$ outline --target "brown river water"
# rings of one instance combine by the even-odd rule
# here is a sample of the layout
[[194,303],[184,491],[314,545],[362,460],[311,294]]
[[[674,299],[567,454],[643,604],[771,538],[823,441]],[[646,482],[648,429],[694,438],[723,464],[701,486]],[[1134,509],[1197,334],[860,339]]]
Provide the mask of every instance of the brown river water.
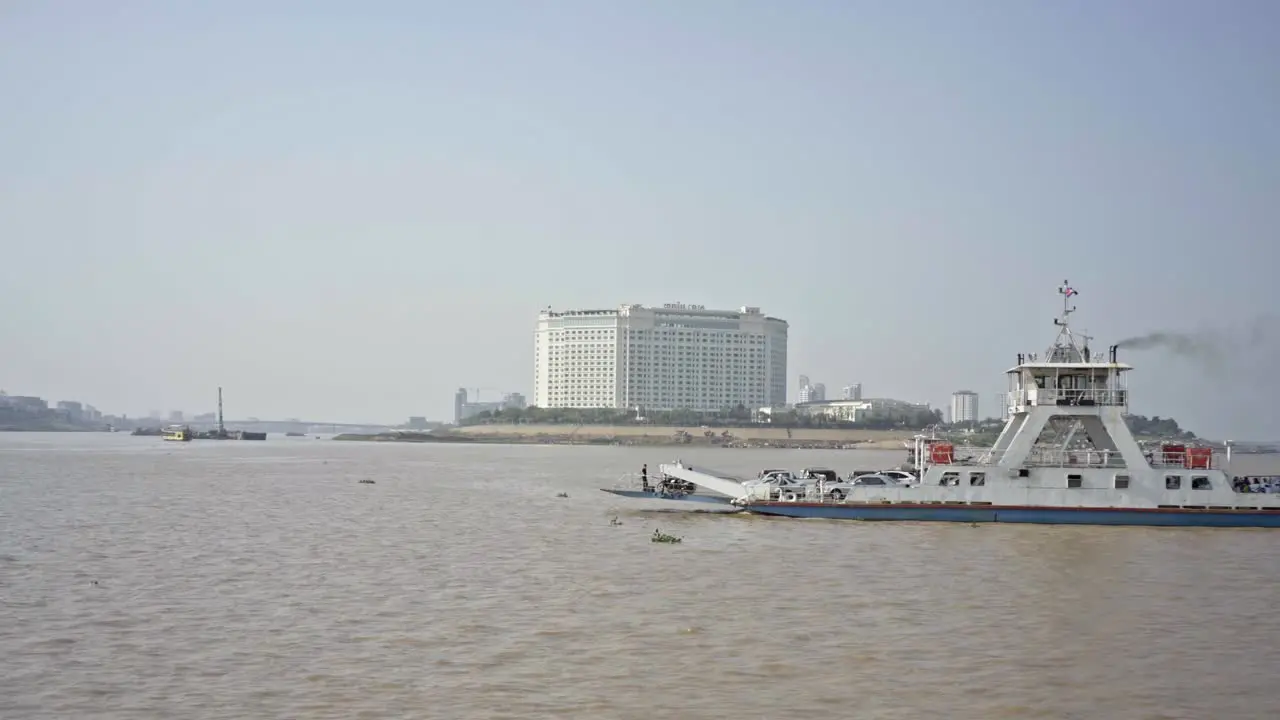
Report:
[[[642,465],[670,461],[671,449],[371,444],[297,438],[179,444],[115,434],[0,434],[0,718],[210,719],[269,718],[861,719],[886,718],[1270,719],[1280,716],[1280,588],[1280,531],[840,522],[709,514],[687,504],[622,499],[597,491]],[[752,475],[764,467],[830,466],[843,472],[902,462],[901,452],[684,450],[684,462]],[[1236,472],[1280,471],[1277,457],[1241,456]],[[679,546],[650,543],[655,527],[685,539]]]

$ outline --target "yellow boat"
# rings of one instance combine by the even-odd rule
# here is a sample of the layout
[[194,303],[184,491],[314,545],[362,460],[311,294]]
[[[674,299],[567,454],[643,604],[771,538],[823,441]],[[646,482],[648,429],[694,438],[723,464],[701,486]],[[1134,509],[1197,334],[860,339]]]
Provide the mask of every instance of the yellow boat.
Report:
[[163,429],[162,434],[163,440],[170,441],[180,441],[184,442],[192,440],[192,433],[190,428],[186,426],[173,425]]

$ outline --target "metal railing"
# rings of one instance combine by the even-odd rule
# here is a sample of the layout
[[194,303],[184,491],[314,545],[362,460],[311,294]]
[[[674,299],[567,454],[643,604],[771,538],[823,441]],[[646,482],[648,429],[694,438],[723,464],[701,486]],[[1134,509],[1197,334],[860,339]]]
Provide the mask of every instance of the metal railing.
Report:
[[1034,449],[1024,464],[1031,467],[1086,468],[1125,468],[1126,464],[1120,451],[1098,450],[1084,450]]
[[1183,453],[1165,453],[1157,451],[1143,453],[1152,468],[1174,470],[1182,469],[1193,470],[1208,469],[1221,470],[1225,469],[1225,461],[1216,454],[1209,456],[1207,466],[1202,464],[1194,468]]
[[1051,405],[1072,407],[1079,406],[1126,406],[1128,402],[1128,389],[1068,389],[1046,388],[1026,388],[1010,392],[1012,406],[1027,405]]
[[[1121,452],[1095,449],[1067,450],[1056,448],[1033,448],[1021,466],[1036,467],[1124,468],[1125,464]],[[953,452],[953,459],[951,463],[935,463],[931,457],[926,457],[929,466],[945,467],[949,465],[980,466],[997,466],[1009,451],[998,451],[990,448],[968,447],[956,447]]]
[[[1119,450],[1081,449],[1063,449],[1055,447],[1035,447],[1021,465],[1029,467],[1090,468],[1125,468],[1126,464]],[[972,466],[996,466],[1009,452],[977,447],[957,447],[953,449],[952,463],[935,463],[927,451],[925,458],[929,466],[963,465]],[[1143,453],[1150,465],[1155,468],[1196,470],[1201,469],[1223,470],[1224,460],[1216,454],[1198,460],[1208,459],[1208,467],[1192,467],[1191,456],[1185,453],[1164,453],[1158,449]]]

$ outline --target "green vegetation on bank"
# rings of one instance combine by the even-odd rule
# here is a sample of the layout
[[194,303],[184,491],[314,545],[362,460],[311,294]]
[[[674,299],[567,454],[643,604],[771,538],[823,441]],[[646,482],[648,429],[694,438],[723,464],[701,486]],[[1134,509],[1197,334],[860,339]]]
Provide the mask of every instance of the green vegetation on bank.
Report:
[[[759,424],[749,409],[740,407],[716,413],[702,413],[694,411],[651,411],[638,421],[634,412],[625,410],[603,409],[541,408],[509,409],[481,413],[462,422],[463,426],[494,424],[503,425],[535,424],[540,425],[645,425],[680,427],[751,427]],[[951,431],[971,431],[978,436],[997,435],[1003,424],[1000,420],[990,419],[977,423],[945,425],[939,410],[923,410],[900,421],[879,419],[855,423],[834,421],[821,416],[813,417],[789,411],[775,413],[768,425],[781,428],[842,429],[854,430],[918,430],[933,426],[942,426]],[[1192,440],[1197,438],[1195,434],[1180,427],[1175,419],[1132,414],[1126,416],[1127,425],[1136,436]]]
[[1153,437],[1188,440],[1194,440],[1198,437],[1192,432],[1181,428],[1175,419],[1156,416],[1148,417],[1140,415],[1127,415],[1126,421],[1131,431],[1136,435],[1142,437]]
[[[632,411],[611,409],[539,408],[509,409],[482,413],[462,421],[463,426],[491,424],[512,425],[522,424],[553,425],[644,425],[680,427],[752,427],[760,424],[748,408],[740,407],[712,413],[684,410],[647,412],[640,421]],[[942,423],[941,411],[924,409],[903,420],[876,420],[854,423],[834,421],[823,417],[813,417],[789,411],[774,413],[768,425],[781,428],[876,430],[921,429]]]
[[[1198,439],[1194,433],[1180,427],[1176,420],[1156,416],[1148,417],[1141,415],[1126,415],[1126,423],[1135,437],[1147,439],[1181,440],[1186,441]],[[963,433],[965,443],[980,446],[993,444],[1005,424],[993,418],[976,423],[962,423],[949,425],[945,428],[948,433]]]

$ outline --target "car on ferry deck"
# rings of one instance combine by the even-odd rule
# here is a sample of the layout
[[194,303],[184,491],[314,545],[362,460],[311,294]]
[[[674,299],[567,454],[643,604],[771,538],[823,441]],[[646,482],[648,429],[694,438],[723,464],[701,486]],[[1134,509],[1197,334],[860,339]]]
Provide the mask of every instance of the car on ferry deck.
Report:
[[821,482],[834,483],[841,482],[837,472],[829,468],[821,467],[808,467],[803,470],[800,478],[802,482],[811,483]]
[[860,475],[849,480],[847,484],[854,486],[895,487],[906,487],[910,484],[885,472],[878,472]]
[[770,499],[775,501],[789,497],[797,499],[803,498],[808,494],[813,483],[805,483],[802,479],[794,477],[789,471],[774,471],[762,475],[757,479],[744,483],[744,487],[756,494],[762,493],[761,487],[768,487],[767,495]]
[[915,485],[919,482],[917,477],[913,474],[909,472],[900,470],[884,470],[874,474],[883,475],[895,479],[899,484],[906,485]]
[[858,488],[898,489],[912,487],[912,486],[884,473],[865,473],[845,480],[838,480],[834,482],[819,482],[818,487],[822,498],[838,502],[849,496]]

